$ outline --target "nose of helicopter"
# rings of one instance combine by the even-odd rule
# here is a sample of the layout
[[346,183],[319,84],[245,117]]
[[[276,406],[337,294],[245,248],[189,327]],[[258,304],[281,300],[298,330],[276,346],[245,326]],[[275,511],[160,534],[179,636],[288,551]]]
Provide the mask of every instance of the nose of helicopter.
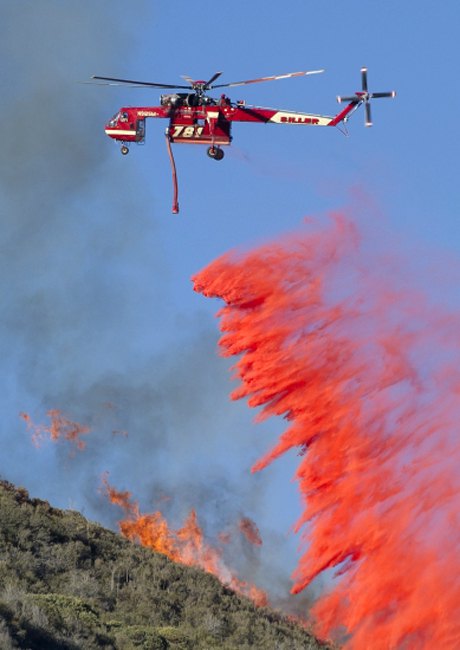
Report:
[[134,124],[130,124],[129,119],[129,113],[122,109],[112,117],[105,126],[104,128],[106,135],[116,140],[125,141],[135,140],[136,136],[136,131]]

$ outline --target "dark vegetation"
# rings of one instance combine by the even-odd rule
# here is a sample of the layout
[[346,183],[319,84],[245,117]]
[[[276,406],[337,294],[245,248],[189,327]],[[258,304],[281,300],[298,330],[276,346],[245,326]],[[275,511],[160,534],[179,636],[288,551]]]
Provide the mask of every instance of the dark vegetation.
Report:
[[212,576],[200,570],[179,565],[158,554],[127,541],[115,533],[87,520],[77,512],[56,510],[42,500],[30,499],[27,491],[0,480],[0,650],[22,649],[35,650],[89,650],[93,649],[120,650],[140,649],[145,650],[243,650],[250,648],[265,650],[294,650],[327,648],[305,630],[268,608],[257,608],[251,601],[237,596]]

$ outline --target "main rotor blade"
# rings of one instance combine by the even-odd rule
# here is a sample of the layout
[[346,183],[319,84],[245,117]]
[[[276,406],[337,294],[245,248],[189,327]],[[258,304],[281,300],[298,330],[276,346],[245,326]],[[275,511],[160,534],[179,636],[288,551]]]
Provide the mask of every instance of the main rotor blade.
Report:
[[210,88],[212,83],[219,77],[222,75],[222,72],[217,72],[208,80],[210,81],[206,82],[206,87],[209,88]]
[[[213,75],[209,81],[204,83],[204,86],[206,89],[210,87],[210,84],[219,77],[222,73],[223,72],[218,72]],[[187,81],[193,88],[197,82],[193,79],[187,75],[181,75],[181,77]]]
[[304,71],[284,74],[280,75],[271,76],[236,82],[211,86],[211,88],[218,88],[239,86],[261,82],[276,80],[294,77],[311,75],[321,73],[325,71],[322,69],[320,70]]
[[91,78],[93,79],[111,82],[110,85],[122,85],[145,86],[155,88],[164,88],[171,89],[184,88],[188,90],[189,86],[166,84],[162,84],[151,82],[147,82],[131,80],[99,76],[93,75]]
[[367,68],[363,67],[362,69],[361,67],[362,86],[362,90],[365,92],[368,92],[367,72]]
[[194,80],[190,77],[187,75],[181,75],[181,77],[187,81],[190,85],[191,86],[193,86]]

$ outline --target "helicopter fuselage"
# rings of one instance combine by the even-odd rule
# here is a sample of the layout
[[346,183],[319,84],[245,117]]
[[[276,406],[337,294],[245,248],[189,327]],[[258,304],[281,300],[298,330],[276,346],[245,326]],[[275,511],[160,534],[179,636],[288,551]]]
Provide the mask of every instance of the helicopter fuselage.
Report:
[[231,129],[233,122],[292,124],[320,126],[335,126],[335,117],[256,107],[247,107],[243,102],[231,103],[226,97],[218,101],[205,97],[206,101],[192,106],[191,94],[177,93],[172,95],[162,95],[160,106],[146,107],[123,107],[117,113],[105,126],[105,131],[108,136],[117,141],[130,143],[135,142],[142,143],[145,138],[145,118],[158,118],[169,119],[167,134],[172,143],[227,145],[231,143]]

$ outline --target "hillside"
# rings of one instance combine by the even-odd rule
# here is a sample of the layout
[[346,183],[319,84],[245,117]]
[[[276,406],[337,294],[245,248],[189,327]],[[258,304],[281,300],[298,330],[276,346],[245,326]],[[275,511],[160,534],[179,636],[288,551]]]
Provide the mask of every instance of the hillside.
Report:
[[305,631],[269,608],[258,608],[249,600],[239,597],[206,572],[174,563],[163,556],[125,540],[119,535],[87,520],[77,512],[54,509],[45,501],[29,498],[27,491],[0,480],[0,649],[7,650],[18,648],[33,650],[89,650],[93,649],[120,650],[140,649],[145,650],[243,650],[247,648],[289,650],[328,648]]

